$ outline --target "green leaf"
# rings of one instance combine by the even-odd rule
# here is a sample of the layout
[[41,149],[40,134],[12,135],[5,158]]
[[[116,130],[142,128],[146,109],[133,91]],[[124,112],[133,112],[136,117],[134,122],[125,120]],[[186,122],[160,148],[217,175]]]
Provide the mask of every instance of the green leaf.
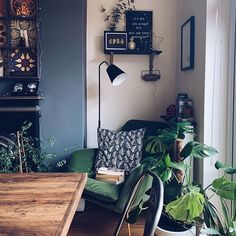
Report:
[[130,224],[134,224],[137,220],[139,216],[142,211],[143,203],[144,205],[143,200],[141,200],[139,204],[131,211],[129,213],[128,219],[126,219],[126,222]]
[[182,190],[182,183],[180,183],[175,179],[177,178],[173,178],[171,179],[167,182],[164,183],[164,201],[165,203],[175,200],[180,194]]
[[185,159],[191,155],[192,154],[193,146],[194,144],[192,142],[188,142],[181,151],[180,153],[180,157],[181,157]]
[[171,159],[169,154],[168,153],[164,155],[163,160],[164,163],[166,167],[170,167],[171,163]]
[[212,157],[218,153],[218,151],[216,149],[201,143],[194,141],[190,141],[192,142],[187,143],[183,149],[180,154],[180,156],[184,158],[184,159],[191,155],[192,155],[197,158],[201,158]]
[[223,177],[217,179],[215,179],[212,184],[212,191],[213,191],[222,198],[224,199],[235,200],[236,198],[236,183],[234,182],[229,181],[227,178]]
[[164,182],[168,181],[171,177],[172,176],[172,172],[171,169],[167,168],[166,170],[159,174],[159,176],[163,182]]
[[184,171],[188,169],[189,167],[190,169],[190,166],[181,162],[170,162],[170,163],[169,167],[173,167],[172,168]]
[[232,166],[228,166],[219,161],[216,161],[215,165],[216,169],[223,169],[225,173],[230,174],[235,174],[236,172],[236,168],[230,167]]
[[145,150],[148,152],[152,153],[156,153],[160,151],[160,143],[158,138],[156,137],[152,137],[147,145]]
[[188,193],[187,193],[180,197],[176,200],[171,202],[166,205],[166,212],[172,216],[175,220],[183,221],[184,222],[191,223],[194,219],[195,218],[200,216],[203,211],[204,204],[205,200],[203,195],[193,190]]

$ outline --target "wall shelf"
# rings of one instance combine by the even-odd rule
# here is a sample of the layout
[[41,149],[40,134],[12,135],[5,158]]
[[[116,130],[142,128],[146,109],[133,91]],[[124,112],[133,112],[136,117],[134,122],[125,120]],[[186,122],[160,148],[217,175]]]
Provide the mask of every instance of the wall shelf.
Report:
[[153,68],[153,64],[154,58],[155,56],[160,54],[163,52],[159,50],[154,50],[146,52],[142,52],[129,50],[111,51],[113,52],[105,50],[104,49],[104,53],[110,55],[110,64],[113,64],[113,57],[115,54],[122,55],[149,55],[149,68],[151,72]]
[[35,96],[0,96],[0,100],[43,100],[44,98],[45,97],[41,95],[37,95]]
[[107,54],[113,55],[118,54],[134,55],[158,55],[162,53],[162,51],[156,50],[151,51],[143,52],[128,50],[112,51],[110,51],[104,50],[104,53]]
[[38,112],[40,111],[40,107],[38,106],[34,106],[30,107],[0,107],[0,113],[3,112]]

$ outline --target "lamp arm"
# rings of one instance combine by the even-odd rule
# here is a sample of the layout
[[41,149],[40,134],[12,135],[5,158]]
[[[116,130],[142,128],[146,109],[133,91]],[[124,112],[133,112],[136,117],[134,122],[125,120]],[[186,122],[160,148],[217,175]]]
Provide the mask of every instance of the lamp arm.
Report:
[[102,127],[101,126],[101,119],[100,114],[101,106],[100,108],[101,100],[101,67],[104,63],[108,66],[109,65],[107,61],[102,61],[99,65],[98,69],[99,69],[98,84],[98,128]]

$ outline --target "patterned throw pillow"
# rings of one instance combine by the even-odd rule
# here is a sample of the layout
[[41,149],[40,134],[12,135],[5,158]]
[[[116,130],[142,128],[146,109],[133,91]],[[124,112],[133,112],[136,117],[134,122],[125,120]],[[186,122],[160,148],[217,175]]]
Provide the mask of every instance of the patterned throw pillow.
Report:
[[137,166],[141,160],[142,154],[143,141],[145,130],[144,128],[136,130],[128,131],[122,131],[118,132],[112,131],[105,129],[98,128],[97,133],[98,146],[99,150],[96,158],[95,165],[96,170],[97,168],[104,167],[122,169],[128,172],[133,168]]

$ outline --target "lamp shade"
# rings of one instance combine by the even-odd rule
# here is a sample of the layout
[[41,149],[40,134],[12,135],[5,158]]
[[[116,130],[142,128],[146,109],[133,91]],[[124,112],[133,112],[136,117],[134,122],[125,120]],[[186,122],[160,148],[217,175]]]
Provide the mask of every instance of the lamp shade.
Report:
[[110,79],[112,84],[114,85],[112,86],[117,86],[124,82],[127,78],[127,77],[126,73],[119,68],[115,65],[114,64],[110,64],[107,68],[107,73]]

